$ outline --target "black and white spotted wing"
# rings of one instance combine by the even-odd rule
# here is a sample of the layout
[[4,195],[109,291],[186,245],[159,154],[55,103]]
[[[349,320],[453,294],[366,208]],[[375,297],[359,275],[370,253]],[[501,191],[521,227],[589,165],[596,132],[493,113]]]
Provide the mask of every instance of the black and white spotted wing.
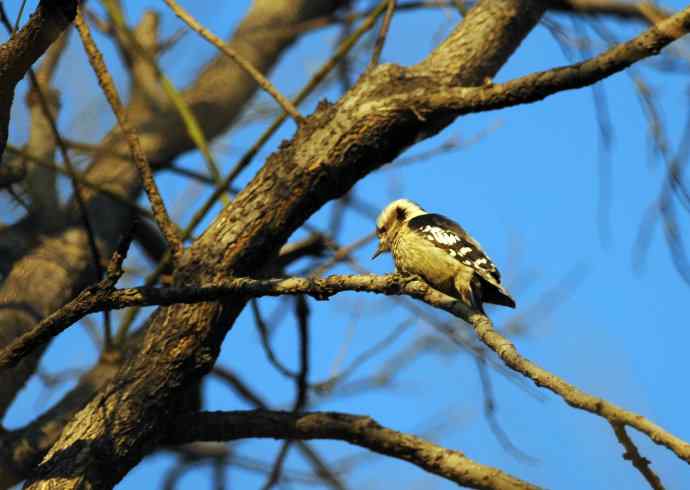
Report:
[[463,228],[453,221],[439,214],[423,214],[410,220],[408,224],[411,230],[421,235],[438,247],[446,251],[452,257],[464,264],[494,277],[500,283],[500,274],[493,262],[482,250],[480,246]]

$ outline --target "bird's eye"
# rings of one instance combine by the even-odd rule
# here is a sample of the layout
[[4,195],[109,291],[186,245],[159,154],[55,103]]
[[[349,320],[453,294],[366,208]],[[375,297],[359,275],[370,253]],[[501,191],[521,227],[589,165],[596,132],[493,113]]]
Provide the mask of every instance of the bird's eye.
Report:
[[377,227],[376,233],[378,234],[376,235],[381,235],[385,233],[386,229],[385,227]]

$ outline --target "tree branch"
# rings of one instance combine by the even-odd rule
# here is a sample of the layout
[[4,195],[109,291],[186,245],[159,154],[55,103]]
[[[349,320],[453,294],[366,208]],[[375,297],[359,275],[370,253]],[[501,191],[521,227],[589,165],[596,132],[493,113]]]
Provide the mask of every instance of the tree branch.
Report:
[[385,428],[370,417],[331,412],[299,413],[255,410],[231,412],[203,412],[179,416],[174,423],[175,428],[166,442],[180,444],[196,441],[224,441],[248,438],[265,438],[305,440],[312,439],[332,439],[345,441],[378,453],[407,461],[429,472],[466,487],[478,489],[537,489],[538,487],[509,475],[498,469],[480,464],[468,458],[461,452],[444,448],[418,437]]
[[618,17],[624,19],[628,19],[644,21],[653,24],[664,18],[670,16],[669,12],[655,5],[651,2],[646,0],[635,2],[631,2],[615,0],[549,0],[549,9],[587,15],[604,15]]
[[[54,230],[49,236],[32,234],[33,239],[11,247],[12,253],[2,256],[10,272],[4,276],[0,297],[0,345],[5,346],[33,327],[38,320],[50,314],[70,300],[93,279],[85,233],[73,226],[72,216],[68,210],[51,222]],[[99,243],[106,257],[128,224],[133,208],[128,202],[133,202],[140,190],[139,178],[116,127],[106,139],[95,158],[96,164],[91,167],[81,183],[94,182],[85,186],[99,191],[88,193],[89,214],[93,216]],[[233,35],[231,44],[266,73],[285,50],[290,47],[298,34],[276,37],[271,34],[276,25],[290,27],[293,23],[334,10],[337,6],[337,1],[308,2],[301,0],[288,4],[274,2],[270,0],[255,0],[248,14]],[[204,116],[205,130],[211,138],[227,127],[254,91],[253,83],[246,81],[240,69],[219,56],[188,89],[185,95],[196,104],[195,110]],[[129,114],[137,124],[147,156],[164,154],[172,158],[180,145],[192,145],[174,113],[150,113],[135,105]],[[0,414],[4,411],[32,373],[40,356],[27,359],[14,369],[0,373]],[[59,430],[71,417],[67,416],[51,428],[53,437],[47,440],[39,428],[43,454],[59,434]],[[260,49],[247,50],[244,38],[258,30],[263,30]],[[97,388],[94,379],[82,380],[79,387],[89,391],[90,396],[79,399],[82,406]],[[212,89],[213,81],[224,82]],[[9,247],[13,241],[2,244]],[[111,156],[109,148],[115,150]],[[101,193],[105,186],[106,194]]]
[[412,107],[423,117],[436,112],[451,111],[458,115],[501,109],[517,105],[535,102],[560,92],[589,86],[619,72],[648,57],[656,55],[665,47],[690,32],[690,6],[680,12],[658,23],[630,41],[615,46],[600,55],[583,62],[532,74],[501,84],[488,84],[482,87],[437,86],[436,88],[427,87],[409,90],[379,101],[380,105],[390,110],[394,107],[407,111]]
[[48,48],[70,24],[75,17],[77,6],[77,0],[42,0],[38,7],[24,27],[13,35],[9,40],[0,46],[0,155],[2,155],[7,140],[10,112],[15,87],[31,66]]
[[183,247],[182,242],[177,233],[177,229],[170,219],[159,191],[150,166],[137,133],[129,122],[124,108],[117,93],[115,86],[101,55],[91,36],[90,31],[79,11],[76,17],[76,24],[91,65],[97,77],[99,83],[117,119],[119,125],[126,138],[134,161],[140,174],[143,186],[151,204],[156,221],[166,239],[174,260],[178,259]]
[[643,476],[653,490],[664,490],[664,487],[659,477],[650,467],[650,461],[641,455],[634,443],[627,433],[623,424],[611,422],[611,426],[618,440],[625,449],[625,453],[623,454],[623,458],[630,461],[633,465]]
[[[119,309],[135,306],[193,304],[225,299],[237,295],[252,297],[307,294],[324,301],[334,294],[346,291],[362,291],[393,295],[406,294],[424,296],[426,291],[431,291],[426,285],[415,278],[404,278],[395,274],[384,276],[331,276],[327,278],[304,278],[270,279],[234,278],[220,285],[200,287],[174,287],[166,288],[150,287],[128,288],[113,290],[100,284],[96,284],[86,289],[73,300],[43,320],[31,330],[0,351],[0,369],[14,366],[26,355],[90,313],[106,310]],[[470,311],[465,309],[466,314]]]
[[[324,104],[298,128],[296,135],[273,154],[248,185],[184,254],[174,278],[175,283],[187,286],[222,283],[228,275],[250,275],[272,259],[291,233],[325,203],[347,191],[366,174],[388,161],[411,144],[438,131],[452,120],[420,121],[413,115],[400,118],[399,113],[378,113],[371,110],[371,105],[387,88],[405,83],[410,74],[400,67],[381,65],[364,76],[335,106]],[[195,382],[210,370],[216,359],[224,336],[245,305],[245,298],[233,297],[220,302],[170,306],[157,309],[150,319],[141,351],[124,366],[119,373],[67,426],[27,485],[29,489],[49,488],[58,481],[66,489],[86,486],[109,487],[118,481],[146,454],[155,447],[165,425],[169,422],[182,388]],[[453,40],[447,44],[449,56],[454,58],[461,50],[454,43],[469,46],[475,43],[492,56],[490,62],[471,64],[461,78],[480,81],[494,74],[538,21],[541,0],[485,0],[472,9],[489,10],[493,15],[468,15],[462,25],[468,36],[452,35]],[[431,65],[426,81],[431,87],[436,83]],[[106,472],[100,463],[105,459],[111,461]],[[491,30],[492,24],[501,29],[500,33]],[[213,94],[214,89],[207,87],[206,93]],[[528,7],[529,15],[521,16]]]
[[140,347],[143,333],[138,331],[135,335],[130,336],[119,355],[103,355],[96,364],[80,378],[78,384],[46,412],[25,426],[2,434],[2,442],[0,446],[0,489],[7,490],[13,487],[23,480],[29,478],[44,456],[60,435],[62,428],[118,371],[125,358]]
[[600,416],[611,422],[631,426],[645,434],[655,443],[666,447],[687,463],[690,463],[690,444],[677,437],[640,415],[622,408],[599,397],[586,393],[520,355],[513,344],[494,329],[490,320],[485,316],[474,312],[469,318],[469,322],[481,340],[498,355],[508,367],[529,378],[538,386],[546,388],[560,396],[568,405]]
[[[466,85],[479,83],[494,75],[541,15],[540,2],[523,0],[486,0],[477,4],[458,29],[425,61],[410,69],[384,64],[365,74],[354,88],[335,105],[323,104],[299,129],[293,139],[272,155],[254,178],[185,254],[174,282],[187,286],[224,284],[227,276],[251,274],[272,258],[290,234],[326,202],[345,193],[367,173],[393,158],[409,145],[442,129],[459,113],[459,107],[442,108],[448,101],[436,88],[455,79]],[[71,489],[87,480],[90,485],[112,485],[154,445],[168,419],[178,391],[210,370],[225,333],[244,306],[245,298],[236,296],[190,306],[174,305],[158,309],[151,319],[143,348],[108,386],[70,423],[44,461],[29,488],[46,488],[68,471],[75,478],[62,483]],[[577,389],[520,356],[510,342],[494,330],[488,317],[469,312],[465,306],[417,281],[409,281],[402,291],[470,321],[479,336],[509,367],[557,393],[571,405],[639,429],[687,461],[690,457],[690,446],[644,418]],[[639,60],[686,32],[686,11],[657,25],[649,37],[641,36],[644,46],[627,43],[620,49],[632,48],[628,60]],[[398,103],[411,93],[424,94],[434,94],[429,107],[436,112],[426,119],[416,105],[404,107]],[[102,472],[94,454],[116,458],[120,462],[115,471]],[[597,76],[623,68],[626,63],[612,60],[615,70],[600,65],[590,71]],[[161,360],[152,367],[152,355]],[[388,94],[399,94],[397,102]],[[138,381],[145,375],[148,383]],[[493,108],[489,102],[482,107]]]
[[88,291],[42,322],[34,329],[0,352],[0,369],[9,366],[18,361],[31,350],[90,312],[134,306],[167,305],[180,303],[191,304],[226,299],[232,295],[253,296],[267,296],[307,294],[322,300],[340,292],[351,291],[369,292],[390,295],[408,295],[435,307],[446,311],[470,323],[481,340],[503,360],[507,366],[533,380],[538,386],[547,388],[562,397],[569,405],[598,415],[613,423],[628,425],[647,435],[656,443],[667,447],[680,458],[690,463],[690,445],[642,416],[580,390],[521,356],[510,341],[494,330],[491,321],[485,316],[472,311],[463,303],[434,289],[415,277],[405,277],[392,274],[383,276],[368,275],[356,276],[332,276],[325,278],[296,278],[259,280],[248,278],[234,278],[219,286],[158,288],[130,288],[111,291]]
[[[3,257],[9,271],[5,276],[0,291],[0,345],[4,346],[35,326],[37,320],[50,314],[72,299],[93,280],[86,233],[74,226],[70,207],[52,222],[56,230],[47,238],[20,241],[25,247],[14,246]],[[103,257],[109,255],[131,219],[133,206],[141,190],[141,180],[120,132],[116,126],[104,139],[93,161],[80,183],[88,187],[87,203]],[[230,36],[229,44],[264,73],[268,72],[298,37],[301,30],[288,35],[274,33],[282,28],[289,28],[314,18],[333,13],[343,0],[277,2],[270,0],[254,0],[245,17]],[[185,100],[199,118],[204,134],[210,139],[217,136],[233,123],[256,90],[256,85],[230,60],[220,54],[210,62],[184,92]],[[139,102],[142,98],[132,94],[128,115],[139,133],[148,160],[155,163],[172,161],[180,153],[194,148],[194,144],[175,109],[166,106],[154,112]],[[1,415],[35,369],[38,358],[0,375],[0,413]],[[58,5],[62,0],[56,0],[50,4]],[[258,31],[260,42],[254,42]],[[0,103],[8,99],[0,96]]]
[[494,77],[503,64],[519,46],[526,33],[530,31],[539,20],[547,7],[548,2],[529,0],[493,0],[478,2],[467,14],[462,23],[419,64],[413,70],[426,74],[433,73],[436,82],[461,86],[477,86]]
[[[67,43],[69,31],[65,31],[49,48],[40,67],[36,72],[37,86],[32,88],[27,95],[26,100],[31,116],[31,128],[28,141],[25,148],[27,152],[46,160],[53,160],[56,147],[56,143],[51,126],[51,123],[44,110],[45,105],[36,100],[37,89],[41,89],[47,101],[50,114],[57,115],[59,108],[59,94],[53,87],[51,81],[59,61],[65,50]],[[43,168],[31,162],[25,162],[27,173],[25,187],[27,193],[30,197],[32,216],[39,220],[42,226],[53,224],[59,209],[59,204],[55,171]]]
[[388,0],[386,12],[379,32],[374,45],[372,56],[369,64],[369,68],[373,67],[379,64],[380,58],[390,26],[396,6],[396,0]]
[[219,38],[203,26],[200,23],[173,0],[163,0],[176,15],[180,19],[201,36],[240,66],[247,74],[253,78],[258,85],[272,97],[283,109],[288,114],[299,124],[303,122],[303,118],[296,107],[281,93],[272,84],[254,65],[243,57]]

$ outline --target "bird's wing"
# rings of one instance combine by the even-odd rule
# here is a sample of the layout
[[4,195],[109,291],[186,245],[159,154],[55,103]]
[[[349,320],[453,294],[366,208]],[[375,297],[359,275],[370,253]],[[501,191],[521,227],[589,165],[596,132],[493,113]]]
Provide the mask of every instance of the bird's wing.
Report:
[[481,276],[491,283],[500,283],[500,274],[494,263],[484,252],[478,242],[474,239],[458,224],[442,215],[429,213],[412,218],[408,223],[410,230],[416,233],[443,250],[450,256],[467,266],[471,267]]

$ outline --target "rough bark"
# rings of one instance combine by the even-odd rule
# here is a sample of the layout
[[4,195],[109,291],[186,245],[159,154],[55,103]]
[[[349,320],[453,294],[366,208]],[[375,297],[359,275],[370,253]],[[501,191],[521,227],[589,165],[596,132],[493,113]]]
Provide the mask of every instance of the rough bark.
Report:
[[[34,327],[37,321],[54,311],[76,295],[85,285],[94,280],[90,260],[87,234],[77,223],[77,214],[67,212],[62,219],[63,225],[48,239],[41,241],[30,251],[12,253],[22,258],[13,264],[0,290],[0,302],[4,306],[0,311],[0,347]],[[283,53],[296,40],[296,35],[271,36],[272,29],[299,23],[311,18],[332,13],[342,2],[338,0],[320,2],[257,0],[228,43],[263,71],[269,71]],[[199,118],[208,140],[218,135],[236,119],[244,105],[255,92],[257,86],[241,70],[220,54],[206,68],[185,92],[185,98]],[[191,149],[193,145],[177,114],[169,106],[153,113],[150,106],[137,104],[130,107],[131,120],[137,128],[148,160],[154,162],[169,162],[181,152]],[[138,173],[128,155],[126,143],[118,139],[116,130],[103,142],[114,150],[97,158],[86,173],[89,179],[123,196],[136,199],[141,189]],[[103,256],[108,256],[129,223],[131,209],[103,195],[97,195],[85,189],[88,210]],[[39,356],[35,355],[13,371],[0,373],[0,416],[4,412],[34,370]],[[19,243],[8,236],[6,243]]]
[[[444,45],[449,60],[444,60],[440,50],[433,53],[434,65],[428,60],[408,70],[392,65],[384,65],[368,73],[335,105],[322,104],[300,129],[292,140],[271,156],[256,177],[219,216],[183,257],[174,279],[178,285],[214,284],[229,274],[250,275],[273,257],[290,234],[327,201],[343,194],[369,172],[390,160],[416,140],[439,130],[450,121],[450,114],[442,111],[431,120],[420,120],[414,112],[382,111],[376,102],[382,95],[415,87],[429,87],[439,82],[436,77],[465,84],[474,84],[493,76],[539,19],[543,9],[542,3],[517,0],[486,0],[479,3]],[[166,427],[176,396],[212,367],[225,334],[244,305],[243,298],[233,298],[221,303],[204,303],[192,306],[180,305],[160,308],[152,315],[142,350],[122,370],[74,419],[48,454],[27,488],[108,488],[115,484],[146,454],[155,448]],[[464,56],[476,61],[468,65],[454,61]],[[489,62],[475,60],[479,51]],[[508,35],[500,32],[508,26],[511,31]],[[213,93],[210,87],[203,93]]]
[[[649,44],[623,46],[629,56],[615,57],[598,65],[579,64],[575,69],[548,72],[499,86],[488,83],[542,14],[543,7],[536,1],[483,0],[467,17],[464,23],[422,63],[408,69],[386,64],[365,75],[355,88],[333,107],[324,103],[290,142],[282,146],[235,202],[224,211],[187,254],[175,280],[179,286],[216,285],[229,274],[251,275],[268,263],[289,234],[325,202],[346,192],[364,175],[383,164],[414,142],[438,131],[470,106],[483,110],[539,99],[557,90],[587,85],[640,58],[681,34],[661,29]],[[221,340],[244,303],[243,298],[230,297],[221,303],[207,303],[197,306],[178,305],[159,309],[152,318],[143,349],[95,399],[70,424],[48,456],[31,488],[110,487],[160,441],[167,429],[166,416],[176,397],[208,370],[217,356]],[[211,64],[185,96],[202,115],[205,129],[212,137],[237,115],[226,104],[236,88],[226,79],[234,73],[241,88],[254,85],[230,66],[220,67]],[[132,111],[144,138],[147,157],[162,162],[193,146],[175,113],[153,114],[150,107]],[[77,243],[86,243],[82,230],[67,226],[56,235],[56,247],[70,269],[55,286],[69,289],[49,292],[43,311],[49,312],[74,295],[89,276],[88,249],[82,246],[82,257],[77,257]],[[135,196],[140,190],[137,178],[126,157],[101,156],[90,169],[91,175],[123,195]],[[90,210],[98,216],[108,216],[114,222],[99,224],[98,236],[105,251],[111,249],[130,212],[104,197],[91,195]],[[14,270],[13,283],[38,280],[38,261]],[[11,311],[31,311],[38,291],[20,291]],[[53,416],[65,421],[112,373],[112,368],[78,402]],[[53,425],[50,437],[30,442],[32,464],[53,441],[57,431]],[[256,2],[254,11],[260,19],[260,7],[289,8],[286,2]],[[9,317],[10,321],[30,328],[44,313],[33,318]],[[56,251],[39,247],[27,256],[44,260]],[[594,11],[605,2],[571,2],[566,3]],[[265,60],[279,55],[262,39],[258,52],[269,46],[269,52],[256,55]],[[32,370],[28,369],[17,376],[21,386]],[[66,235],[75,237],[69,247],[63,244]],[[459,87],[485,84],[486,90]],[[16,447],[18,438],[2,437]],[[688,28],[687,20],[677,27],[683,32]],[[71,247],[75,253],[65,256],[63,249]],[[239,108],[253,89],[237,102]],[[534,84],[541,84],[543,91],[533,91]],[[245,48],[249,51],[257,47],[249,42]],[[304,15],[306,9],[297,9],[296,15]],[[117,149],[125,148],[113,137]],[[245,32],[249,41],[256,33]],[[522,366],[508,358],[509,365]],[[284,15],[274,21],[284,22]]]
[[114,376],[122,360],[106,358],[101,360],[96,365],[79,379],[78,385],[65,396],[61,401],[28,425],[19,429],[3,433],[0,439],[0,488],[4,490],[10,488],[25,479],[30,477],[31,473],[40,462],[44,455],[54,443],[64,427],[78,410],[82,408],[106,382]]
[[170,442],[179,444],[194,441],[226,441],[245,438],[271,438],[303,440],[316,439],[332,439],[345,441],[381,454],[407,461],[430,473],[440,476],[468,488],[491,490],[535,490],[539,488],[497,469],[477,463],[459,451],[443,448],[421,438],[383,427],[370,417],[331,412],[299,413],[255,410],[239,412],[204,412],[181,415],[176,422],[176,431],[170,435]]

